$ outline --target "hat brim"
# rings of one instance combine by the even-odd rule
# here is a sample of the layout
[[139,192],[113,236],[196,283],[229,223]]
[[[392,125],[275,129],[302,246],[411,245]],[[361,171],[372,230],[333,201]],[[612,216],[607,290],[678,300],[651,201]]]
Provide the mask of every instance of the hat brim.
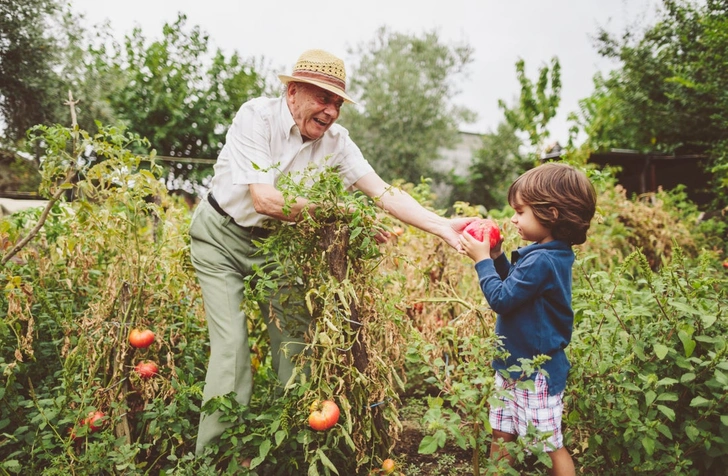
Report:
[[341,89],[337,87],[324,82],[306,78],[289,76],[287,75],[278,75],[279,79],[286,85],[290,82],[299,82],[311,84],[319,87],[335,94],[341,97],[344,101],[353,104],[357,103],[352,99]]

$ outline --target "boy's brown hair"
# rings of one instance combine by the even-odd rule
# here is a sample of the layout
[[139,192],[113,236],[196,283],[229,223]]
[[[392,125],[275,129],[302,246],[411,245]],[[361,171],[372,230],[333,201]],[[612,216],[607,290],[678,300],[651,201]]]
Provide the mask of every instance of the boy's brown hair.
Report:
[[[596,192],[592,184],[584,173],[568,164],[556,162],[548,162],[527,171],[512,183],[508,191],[508,201],[511,206],[518,203],[530,206],[537,220],[544,226],[550,229],[554,239],[565,241],[571,245],[584,243],[592,219],[596,209]],[[553,212],[554,208],[557,212],[556,217]]]

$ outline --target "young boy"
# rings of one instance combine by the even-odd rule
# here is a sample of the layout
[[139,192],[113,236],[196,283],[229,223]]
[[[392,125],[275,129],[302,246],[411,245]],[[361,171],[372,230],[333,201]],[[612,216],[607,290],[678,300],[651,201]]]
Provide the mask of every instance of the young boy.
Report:
[[[504,407],[491,408],[489,418],[493,431],[491,458],[511,458],[501,445],[525,434],[530,422],[540,431],[552,433],[546,447],[553,464],[552,475],[575,475],[574,464],[568,451],[563,445],[561,426],[564,388],[570,365],[564,350],[572,338],[573,312],[571,304],[572,267],[575,257],[571,246],[584,243],[596,206],[596,191],[585,174],[566,164],[553,162],[538,166],[521,175],[508,189],[508,202],[515,211],[511,221],[524,241],[533,243],[513,251],[510,264],[501,250],[501,242],[491,249],[488,238],[481,243],[465,232],[460,236],[461,252],[474,260],[481,288],[490,306],[497,314],[496,331],[509,355],[506,360],[494,360],[493,367],[496,371],[496,385],[507,390],[511,398],[502,400]],[[551,358],[541,367],[546,373],[537,372],[527,378],[534,380],[535,391],[517,389],[514,381],[522,377],[518,371],[510,374],[505,370],[519,363],[519,359],[532,359],[540,354]]]

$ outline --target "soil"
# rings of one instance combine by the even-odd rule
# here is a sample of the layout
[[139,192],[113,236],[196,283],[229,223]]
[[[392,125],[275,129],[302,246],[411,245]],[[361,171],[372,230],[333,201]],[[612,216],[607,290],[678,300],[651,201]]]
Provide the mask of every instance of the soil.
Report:
[[467,451],[457,447],[448,446],[433,454],[421,454],[417,451],[425,433],[418,422],[409,420],[402,421],[403,429],[394,451],[394,458],[400,470],[406,475],[441,476],[472,475],[472,451]]

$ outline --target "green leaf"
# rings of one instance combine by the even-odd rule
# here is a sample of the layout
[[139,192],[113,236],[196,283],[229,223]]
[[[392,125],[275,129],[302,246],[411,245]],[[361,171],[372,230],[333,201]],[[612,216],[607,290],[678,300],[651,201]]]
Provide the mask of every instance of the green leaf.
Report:
[[418,453],[423,454],[433,454],[439,447],[437,440],[434,435],[426,435],[422,440],[418,448]]
[[328,468],[336,474],[338,475],[339,473],[335,466],[333,464],[330,460],[321,449],[318,449],[316,453],[319,457],[324,465],[324,466]]
[[728,386],[728,376],[720,370],[716,369],[714,373],[715,378],[718,383],[725,387]]
[[680,311],[688,315],[695,315],[693,316],[701,315],[701,311],[700,311],[689,305],[685,303],[678,301],[672,300],[667,301],[671,306]]
[[432,409],[433,408],[442,407],[444,402],[444,400],[440,397],[430,397],[432,398],[428,398],[428,407]]
[[696,377],[695,373],[691,372],[687,372],[681,376],[680,381],[682,383],[687,383],[693,381]]
[[685,331],[679,331],[678,335],[683,345],[685,353],[685,357],[690,357],[692,354],[696,346],[696,341],[691,338]]
[[659,424],[657,427],[657,430],[666,437],[671,440],[673,439],[673,436],[671,431],[670,428],[663,424]]
[[666,378],[661,379],[657,382],[657,386],[668,386],[673,385],[678,383],[678,380],[671,378]]
[[699,396],[697,396],[691,400],[690,406],[693,407],[697,407],[708,406],[710,403],[710,401],[703,397]]
[[347,431],[344,431],[343,434],[345,440],[347,444],[352,451],[355,451],[356,449],[355,443],[353,441],[350,435]]
[[703,324],[704,328],[710,328],[716,322],[717,318],[718,317],[712,314],[710,315],[706,315],[704,314],[700,317]]
[[654,452],[655,445],[655,441],[653,438],[645,436],[642,440],[642,444],[645,449],[647,453],[647,454],[651,456]]
[[646,392],[645,395],[645,402],[648,407],[652,404],[656,397],[657,396],[655,392],[650,390],[651,391]]
[[696,441],[700,435],[700,434],[699,430],[695,427],[691,425],[687,425],[685,429],[685,432],[688,437],[691,441]]
[[728,415],[721,415],[720,419],[722,424],[725,426],[728,426]]
[[675,411],[670,408],[663,405],[657,405],[657,408],[671,421],[675,421]]
[[272,446],[270,440],[267,439],[263,441],[259,447],[259,457],[263,459],[267,456]]
[[640,392],[643,390],[630,382],[626,382],[622,384],[619,386],[625,389],[628,390],[635,392]]
[[274,434],[276,446],[280,446],[286,437],[286,432],[283,430],[279,430]]
[[676,393],[672,392],[667,392],[660,394],[657,399],[659,401],[678,401],[678,396]]
[[654,350],[655,354],[658,358],[660,360],[664,359],[667,354],[669,350],[669,348],[663,344],[655,344],[654,346]]

